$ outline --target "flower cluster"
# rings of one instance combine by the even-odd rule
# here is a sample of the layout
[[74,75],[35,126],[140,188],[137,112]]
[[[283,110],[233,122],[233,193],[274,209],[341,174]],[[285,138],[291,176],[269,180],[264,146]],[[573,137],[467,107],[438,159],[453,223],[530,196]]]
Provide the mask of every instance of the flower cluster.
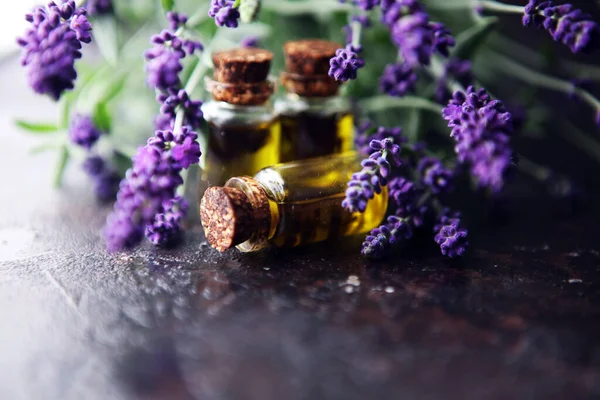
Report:
[[396,63],[394,64],[390,64],[385,67],[383,74],[380,79],[380,88],[382,92],[395,97],[401,97],[408,93],[414,91],[417,80],[417,76],[412,67],[405,63]]
[[91,117],[86,115],[76,114],[71,120],[69,131],[69,136],[71,141],[87,150],[90,150],[100,137],[102,133],[95,125]]
[[168,18],[170,25],[170,30],[164,30],[158,35],[154,35],[151,40],[154,45],[151,49],[145,52],[147,80],[148,84],[153,88],[161,90],[175,89],[179,89],[180,85],[179,73],[183,70],[182,59],[187,55],[191,55],[195,52],[204,50],[200,42],[188,39],[182,39],[176,33],[177,28],[184,25],[188,18],[183,15],[170,12]]
[[335,56],[330,61],[330,67],[328,74],[336,80],[344,82],[349,80],[353,80],[357,78],[357,71],[365,65],[364,60],[360,57],[360,53],[362,50],[360,46],[356,47],[351,44],[347,44],[345,48],[338,49]]
[[149,224],[153,224],[158,214],[166,212],[164,206],[174,199],[177,187],[182,184],[181,170],[199,161],[200,149],[197,140],[197,134],[186,127],[182,127],[177,131],[157,131],[154,137],[150,138],[145,146],[140,148],[133,158],[133,166],[127,173],[126,178],[122,181],[113,212],[109,215],[105,229],[105,235],[109,251],[116,251],[133,247],[140,241]]
[[82,43],[91,43],[91,25],[87,18],[85,9],[76,7],[75,1],[71,0],[59,6],[55,2],[51,2],[45,7],[38,7],[30,14],[26,14],[26,20],[31,24],[23,37],[17,39],[18,44],[23,48],[21,61],[22,65],[28,67],[28,75],[29,83],[36,93],[47,94],[57,101],[64,91],[73,89],[77,74],[75,67],[75,61],[81,57]]
[[112,200],[117,192],[121,178],[118,172],[105,161],[104,159],[97,155],[92,155],[86,159],[83,165],[83,169],[92,180],[95,193],[97,197],[100,201],[105,202]]
[[442,254],[451,258],[460,256],[465,252],[468,245],[467,239],[468,231],[460,226],[461,222],[459,213],[452,213],[448,210],[445,209],[434,228],[435,235],[434,239],[437,244],[439,244]]
[[555,41],[561,42],[569,47],[573,53],[585,51],[592,47],[592,42],[597,39],[598,31],[598,25],[593,21],[591,16],[576,8],[572,4],[554,5],[553,1],[543,0],[530,0],[524,9],[523,25],[528,26],[532,25],[547,30]]
[[210,17],[215,19],[215,23],[220,26],[225,26],[231,28],[235,28],[239,26],[240,13],[237,7],[234,7],[235,3],[235,0],[211,0],[210,7],[208,11],[208,14]]
[[157,100],[161,105],[160,112],[163,117],[169,120],[175,120],[177,111],[182,110],[184,114],[184,124],[196,127],[200,126],[203,118],[202,108],[202,102],[197,100],[191,100],[188,94],[184,89],[177,90],[170,88],[165,92],[157,94]]
[[455,92],[447,107],[443,109],[443,116],[448,122],[448,126],[453,129],[450,136],[456,141],[455,149],[459,161],[468,165],[472,176],[479,187],[488,188],[495,193],[503,188],[505,174],[512,160],[512,151],[510,147],[510,140],[513,130],[511,114],[505,110],[501,101],[491,99],[487,92],[483,89],[476,91],[473,87],[469,87],[466,93],[459,91]]
[[431,22],[428,15],[418,0],[387,0],[382,2],[382,21],[390,30],[393,43],[397,46],[404,61],[409,67],[414,68],[421,65],[428,65],[435,51],[447,57],[450,47],[454,45],[454,40],[443,24]]
[[[424,143],[407,144],[400,128],[374,128],[367,124],[362,124],[358,131],[356,144],[360,152],[370,157],[363,161],[363,170],[353,176],[342,204],[350,212],[364,211],[368,202],[377,192],[377,186],[372,184],[387,185],[389,215],[384,223],[370,232],[362,245],[362,254],[374,259],[383,257],[394,247],[411,238],[417,228],[423,226],[437,209],[440,218],[448,213],[440,208],[443,195],[453,190],[454,170],[445,166],[440,159],[427,154]],[[379,166],[373,162],[381,155],[381,147],[391,148],[388,143],[392,143],[399,148],[394,151],[394,163],[390,165],[383,175],[375,169]],[[466,245],[465,240],[458,240],[454,251],[447,250],[448,244],[441,248],[444,255],[451,256],[462,254]],[[442,233],[451,237],[451,232],[447,229]],[[456,250],[460,244],[464,247],[462,251]],[[370,140],[371,145],[367,148],[364,144]],[[434,239],[438,241],[437,235]]]
[[102,15],[112,13],[113,7],[112,0],[87,0],[85,7],[91,17],[92,16]]
[[153,222],[146,227],[145,235],[152,244],[159,246],[167,246],[175,243],[181,234],[181,223],[185,216],[188,208],[188,203],[182,196],[175,196],[174,198],[164,201],[162,205],[162,212],[156,215]]

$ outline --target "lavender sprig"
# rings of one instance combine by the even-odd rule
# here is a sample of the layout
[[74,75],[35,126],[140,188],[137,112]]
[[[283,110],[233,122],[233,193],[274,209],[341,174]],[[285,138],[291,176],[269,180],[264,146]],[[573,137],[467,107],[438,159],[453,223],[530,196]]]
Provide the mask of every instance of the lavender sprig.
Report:
[[459,213],[452,213],[446,209],[439,219],[437,224],[434,228],[435,235],[434,239],[437,244],[439,244],[442,254],[451,258],[463,255],[468,245],[467,237],[468,231],[460,226],[461,222]]
[[417,80],[417,76],[413,69],[407,63],[396,63],[387,65],[380,79],[380,87],[382,92],[394,97],[401,97],[409,92],[413,92],[415,88]]
[[113,199],[117,192],[121,178],[117,171],[98,155],[88,156],[83,165],[83,169],[92,180],[95,193],[98,199],[104,203]]
[[91,117],[86,115],[79,114],[75,114],[71,121],[69,129],[69,138],[73,143],[82,147],[87,150],[90,150],[103,133],[95,125]]
[[153,222],[146,227],[145,235],[151,243],[157,246],[168,246],[173,244],[181,237],[181,223],[187,212],[188,204],[186,200],[180,196],[176,196],[173,198],[165,201],[162,206],[162,212],[156,215]]
[[512,158],[512,151],[510,147],[510,140],[513,130],[511,114],[505,110],[501,101],[492,100],[484,89],[476,91],[473,87],[469,87],[466,92],[459,91],[455,92],[453,98],[443,112],[443,117],[448,121],[448,125],[452,130],[450,135],[456,142],[455,150],[459,161],[468,165],[472,176],[479,187],[488,188],[494,192],[499,192],[504,184],[504,177]]
[[372,230],[366,238],[362,245],[361,253],[368,258],[373,259],[380,259],[389,253],[392,247],[405,240],[410,239],[413,235],[413,231],[410,222],[399,218],[395,216],[389,216],[386,221],[386,223]]
[[21,63],[28,68],[28,77],[30,85],[36,93],[47,94],[57,101],[65,91],[73,89],[77,74],[75,67],[75,61],[81,57],[82,43],[91,43],[91,25],[87,19],[85,9],[76,7],[75,1],[71,0],[59,6],[55,2],[51,2],[45,7],[38,7],[30,14],[26,14],[26,20],[31,24],[24,36],[17,39],[17,43],[22,47]]
[[[239,24],[240,14],[238,7],[235,0],[211,0],[210,8],[209,9],[208,14],[210,17],[215,19],[215,23],[220,26],[225,26],[229,28],[237,28]],[[239,4],[239,0],[237,3]]]
[[383,140],[372,140],[370,143],[370,148],[375,151],[366,159],[361,164],[363,168],[360,172],[353,174],[346,191],[346,196],[341,205],[350,212],[364,212],[369,200],[382,191],[382,187],[387,185],[387,180],[391,173],[392,165],[397,167],[401,165],[400,154],[400,146],[394,143],[393,139],[387,138]]

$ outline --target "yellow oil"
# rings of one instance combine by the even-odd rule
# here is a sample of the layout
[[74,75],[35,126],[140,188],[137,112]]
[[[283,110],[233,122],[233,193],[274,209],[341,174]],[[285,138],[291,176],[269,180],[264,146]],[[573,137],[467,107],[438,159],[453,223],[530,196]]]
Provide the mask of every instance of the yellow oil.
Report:
[[[350,235],[367,232],[380,224],[386,215],[388,198],[386,188],[369,202],[364,213],[350,213],[342,207],[345,191],[352,174],[360,169],[361,156],[355,152],[348,153],[290,163],[285,163],[266,168],[255,175],[254,179],[260,183],[269,199],[271,212],[271,230],[268,238],[268,244],[277,247],[293,247],[323,241],[334,237]],[[265,247],[263,243],[252,239],[237,247],[243,251],[253,251]]]
[[205,153],[205,160],[201,179],[208,185],[223,185],[230,178],[236,176],[253,175],[261,169],[280,162],[280,143],[281,127],[278,119],[270,122],[253,125],[233,126],[219,126],[211,122],[208,123],[208,135]]
[[354,148],[354,137],[353,114],[345,112],[326,115],[320,115],[305,111],[294,114],[281,114],[282,137],[281,142],[281,161],[285,162],[304,159],[349,151]]

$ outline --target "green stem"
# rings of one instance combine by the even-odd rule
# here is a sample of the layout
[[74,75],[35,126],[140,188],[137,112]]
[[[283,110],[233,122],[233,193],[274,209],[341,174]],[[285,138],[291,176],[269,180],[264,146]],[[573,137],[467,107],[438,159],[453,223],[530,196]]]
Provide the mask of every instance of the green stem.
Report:
[[55,189],[61,187],[65,170],[70,156],[69,151],[66,145],[61,148],[58,162],[55,173],[54,185]]
[[364,99],[360,102],[360,106],[366,111],[377,111],[392,108],[407,108],[428,110],[441,115],[443,107],[429,100],[413,96],[406,96],[401,98],[386,96],[388,95],[380,95]]
[[484,0],[480,0],[475,3],[482,7],[486,10],[506,13],[510,13],[523,14],[525,8],[522,6],[518,6],[501,3],[494,1]]
[[241,4],[241,0],[235,0],[234,5],[233,3],[232,8],[239,8],[240,4]]
[[362,27],[361,23],[357,21],[353,21],[351,24],[352,30],[352,41],[351,45],[356,48],[360,47],[360,43]]
[[530,84],[540,87],[564,93],[568,95],[575,95],[577,96],[596,110],[596,112],[600,112],[600,101],[587,91],[568,82],[533,70],[506,57],[497,53],[490,52],[486,57],[492,66],[499,70],[511,73],[516,77]]
[[548,179],[551,175],[551,170],[548,168],[540,165],[524,157],[519,156],[519,160],[518,167],[520,171],[542,182]]

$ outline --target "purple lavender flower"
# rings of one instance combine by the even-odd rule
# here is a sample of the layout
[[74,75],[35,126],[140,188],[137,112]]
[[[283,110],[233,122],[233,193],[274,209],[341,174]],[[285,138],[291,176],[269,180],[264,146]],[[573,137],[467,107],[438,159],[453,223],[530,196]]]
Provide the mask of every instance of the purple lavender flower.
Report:
[[356,79],[358,69],[364,67],[365,63],[363,59],[359,55],[361,49],[348,44],[345,48],[336,50],[336,56],[330,59],[330,67],[328,74],[336,80],[344,82],[350,80]]
[[530,0],[524,10],[523,25],[528,26],[532,25],[547,30],[555,41],[561,42],[569,47],[573,53],[589,50],[596,43],[598,32],[598,26],[593,20],[591,16],[576,8],[572,4],[554,5],[553,1]]
[[454,45],[454,40],[447,29],[442,24],[430,22],[428,14],[417,0],[387,0],[382,3],[382,20],[391,31],[392,40],[399,49],[405,63],[412,68],[422,65],[429,65],[431,58],[436,51],[445,56],[448,56],[448,48]]
[[113,7],[112,0],[87,0],[85,7],[87,11],[90,16],[95,16],[100,15],[109,14],[113,12]]
[[255,36],[247,36],[241,40],[240,45],[241,47],[246,48],[259,47],[259,38]]
[[453,258],[464,254],[468,245],[467,239],[468,231],[460,227],[461,222],[459,213],[452,213],[445,211],[440,218],[437,225],[433,228],[436,234],[434,238],[435,242],[440,245],[440,248],[443,255]]
[[410,239],[413,234],[410,222],[399,218],[395,216],[389,216],[386,221],[386,223],[372,230],[363,243],[361,253],[368,258],[375,259],[383,258],[391,249],[391,247],[402,241]]
[[169,115],[162,114],[158,114],[155,118],[154,123],[155,128],[159,131],[166,130],[172,130],[174,126],[174,119]]
[[404,63],[396,63],[387,65],[380,79],[380,85],[381,91],[391,96],[400,97],[404,96],[406,93],[414,91],[417,79],[417,75],[411,67]]
[[430,210],[429,204],[425,203],[421,204],[421,200],[424,194],[423,189],[419,187],[413,182],[401,176],[396,176],[389,181],[388,188],[390,203],[389,207],[397,217],[406,220],[410,220],[413,226],[420,227],[424,222]]
[[27,66],[29,83],[36,93],[50,95],[53,99],[58,100],[64,91],[73,89],[77,73],[74,66],[76,59],[81,58],[81,42],[88,43],[92,40],[89,33],[91,27],[87,19],[83,8],[76,9],[75,1],[70,0],[60,7],[54,2],[50,2],[47,7],[38,7],[30,14],[26,14],[26,20],[31,23],[24,36],[17,39],[17,43],[23,48],[21,62],[23,66]]
[[171,31],[175,32],[178,29],[186,24],[188,20],[188,18],[186,14],[181,14],[171,11],[166,14],[166,17],[169,23],[169,27]]
[[141,240],[146,226],[154,221],[157,214],[164,213],[164,206],[165,202],[175,197],[175,190],[183,181],[180,175],[181,169],[199,161],[200,150],[197,142],[197,134],[184,126],[179,132],[165,131],[157,131],[154,137],[150,138],[145,146],[138,149],[137,155],[133,159],[133,166],[127,173],[120,186],[113,212],[109,215],[105,229],[105,235],[108,249],[112,252],[133,247]]
[[220,26],[225,26],[231,28],[235,28],[239,25],[240,13],[238,9],[233,7],[235,0],[211,0],[211,4],[208,13],[210,17],[215,19],[216,24]]
[[102,133],[94,124],[94,123],[90,117],[86,115],[76,114],[71,121],[69,129],[69,137],[72,142],[88,150],[94,145],[101,135]]
[[184,89],[176,90],[172,88],[168,88],[166,93],[161,93],[157,95],[157,99],[162,105],[160,110],[162,115],[166,116],[173,121],[175,120],[178,109],[182,109],[184,112],[184,124],[196,127],[200,126],[203,116],[201,109],[202,103],[201,101],[194,101],[190,99],[188,94]]
[[392,139],[394,143],[400,145],[407,142],[407,138],[403,135],[401,127],[390,128],[378,127],[376,130],[369,121],[362,123],[358,129],[356,134],[355,145],[358,151],[368,156],[376,151],[369,145],[372,140],[382,141],[388,138]]
[[117,171],[106,163],[101,157],[95,155],[87,158],[84,163],[83,166],[84,171],[92,178],[94,190],[98,199],[104,202],[114,199],[118,189],[121,178]]
[[387,181],[390,176],[393,166],[399,167],[401,163],[400,156],[400,146],[394,143],[393,139],[387,138],[383,140],[372,140],[369,145],[374,151],[367,159],[363,160],[361,164],[363,168],[360,172],[353,174],[346,191],[346,196],[341,205],[351,212],[364,212],[366,208],[368,201],[373,198],[376,193],[381,193],[382,187],[387,185]]
[[426,156],[421,159],[418,165],[417,169],[421,176],[422,183],[427,187],[435,194],[445,193],[451,190],[454,177],[453,171],[445,167],[441,161],[437,157]]
[[366,11],[370,10],[374,8],[380,4],[380,0],[354,0],[354,4],[358,7]]
[[455,92],[453,98],[443,112],[443,117],[448,121],[448,126],[452,128],[451,136],[457,143],[455,148],[459,161],[468,165],[472,175],[479,187],[487,187],[496,193],[503,188],[505,172],[511,163],[512,153],[509,144],[513,129],[510,113],[505,111],[502,102],[496,100],[492,100],[484,89],[475,92],[474,87],[469,87],[466,93],[459,91]]
[[[181,60],[187,55],[191,55],[196,51],[200,51],[204,48],[200,42],[178,38],[175,33],[168,30],[164,30],[158,35],[154,35],[151,40],[154,45],[151,49],[147,50],[144,54],[146,61],[147,82],[152,88],[164,90],[173,89],[178,89],[180,85],[179,73],[184,69]],[[177,18],[185,18],[181,14]]]
[[444,66],[444,70],[442,75],[438,80],[434,97],[437,102],[442,103],[447,103],[452,96],[451,92],[447,89],[447,82],[451,79],[455,80],[464,86],[468,86],[472,84],[473,78],[471,67],[471,62],[468,60],[461,60],[456,58],[452,58],[447,61]]
[[172,244],[181,237],[181,222],[187,213],[188,205],[187,201],[183,198],[179,196],[175,196],[174,198],[164,201],[162,206],[163,212],[156,215],[153,222],[146,227],[145,234],[152,244],[159,246],[167,246]]

